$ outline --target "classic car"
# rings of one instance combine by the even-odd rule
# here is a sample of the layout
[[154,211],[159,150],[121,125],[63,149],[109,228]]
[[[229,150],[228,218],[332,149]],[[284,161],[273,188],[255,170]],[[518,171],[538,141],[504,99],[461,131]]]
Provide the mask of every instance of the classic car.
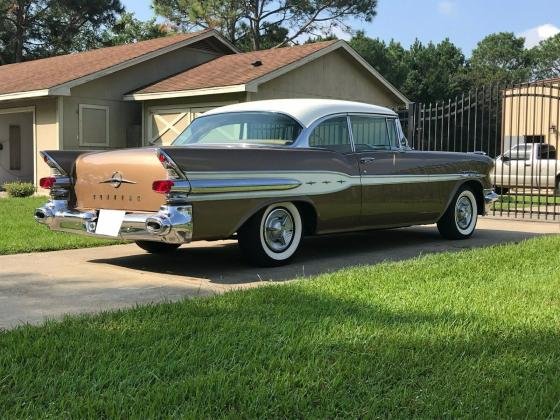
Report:
[[109,151],[43,151],[44,160],[54,171],[52,176],[41,179],[40,185],[51,190],[51,200],[35,212],[36,220],[54,230],[135,241],[143,249],[152,253],[170,252],[190,241],[236,238],[243,253],[251,263],[268,266],[284,264],[292,258],[300,246],[303,236],[436,223],[442,237],[463,240],[473,234],[478,218],[497,197],[488,178],[494,162],[484,155],[417,151],[408,147],[396,113],[384,107],[345,101],[309,99],[246,102],[214,109],[195,119],[171,145]]
[[503,154],[496,158],[495,166],[490,174],[491,180],[498,193],[507,193],[510,188],[548,189],[554,190],[557,195],[560,195],[560,163],[555,146],[544,143],[521,143],[514,146]]

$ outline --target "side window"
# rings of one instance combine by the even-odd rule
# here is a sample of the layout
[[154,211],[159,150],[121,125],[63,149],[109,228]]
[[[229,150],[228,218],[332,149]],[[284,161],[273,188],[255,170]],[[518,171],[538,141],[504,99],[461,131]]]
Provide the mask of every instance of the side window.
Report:
[[385,121],[387,121],[387,125],[389,138],[389,141],[392,146],[398,147],[399,145],[397,129],[395,121],[395,119],[391,118],[389,118]]
[[326,120],[319,124],[312,132],[309,137],[309,147],[318,147],[340,152],[352,152],[348,127],[347,118],[348,117],[342,116]]
[[557,159],[556,149],[552,146],[547,144],[544,144],[540,146],[539,159],[550,159],[554,160]]
[[520,144],[522,145],[515,146],[505,153],[504,152],[504,157],[508,158],[511,160],[530,160],[532,151],[532,145],[526,144]]
[[385,117],[351,116],[351,121],[354,143],[357,151],[388,150],[396,145],[396,134],[394,131],[394,123],[393,126],[392,135],[390,135],[387,125],[387,120]]

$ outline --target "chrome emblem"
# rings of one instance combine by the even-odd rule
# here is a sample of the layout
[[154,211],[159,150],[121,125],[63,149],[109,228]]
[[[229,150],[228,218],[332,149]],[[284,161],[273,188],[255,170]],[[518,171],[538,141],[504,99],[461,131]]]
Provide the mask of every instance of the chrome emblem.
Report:
[[121,173],[117,171],[112,174],[111,178],[98,182],[101,184],[111,184],[111,186],[115,188],[119,188],[123,183],[128,184],[136,184],[136,182],[124,179],[123,178]]

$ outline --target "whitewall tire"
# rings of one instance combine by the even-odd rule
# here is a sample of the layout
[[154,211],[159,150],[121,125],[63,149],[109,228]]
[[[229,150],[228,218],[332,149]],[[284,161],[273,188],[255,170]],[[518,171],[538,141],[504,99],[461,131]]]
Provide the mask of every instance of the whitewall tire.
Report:
[[438,229],[441,235],[448,239],[468,239],[473,233],[476,226],[478,215],[478,204],[474,192],[467,187],[461,187],[454,197],[446,211],[437,223]]
[[294,256],[300,245],[303,233],[303,225],[301,216],[296,206],[289,202],[272,204],[249,219],[238,232],[238,239],[239,245],[244,255],[251,263],[261,266],[275,266],[287,263]]

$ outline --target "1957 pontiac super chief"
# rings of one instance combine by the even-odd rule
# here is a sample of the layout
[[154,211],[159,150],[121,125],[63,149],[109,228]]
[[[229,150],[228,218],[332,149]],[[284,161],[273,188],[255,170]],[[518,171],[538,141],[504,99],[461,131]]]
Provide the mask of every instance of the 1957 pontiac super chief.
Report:
[[408,147],[396,114],[387,108],[354,102],[306,99],[247,102],[215,109],[195,119],[171,146],[95,152],[73,151],[42,151],[45,162],[54,170],[51,177],[41,179],[41,187],[51,189],[51,200],[35,212],[35,219],[54,230],[131,240],[147,251],[156,253],[169,252],[192,240],[212,240],[236,237],[244,254],[253,264],[278,265],[291,260],[300,245],[302,236],[435,223],[444,238],[463,239],[473,234],[477,219],[497,197],[488,178],[494,162],[484,155],[417,151]]

